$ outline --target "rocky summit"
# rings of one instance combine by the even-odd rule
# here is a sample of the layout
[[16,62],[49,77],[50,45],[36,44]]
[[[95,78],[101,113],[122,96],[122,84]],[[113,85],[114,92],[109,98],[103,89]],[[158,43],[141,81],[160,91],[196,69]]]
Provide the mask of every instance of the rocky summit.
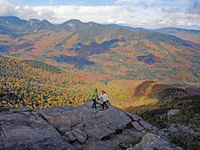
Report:
[[[137,141],[143,137],[142,142],[129,149],[143,149],[148,146],[148,149],[174,149],[180,150],[181,148],[171,143],[165,138],[161,138],[159,135],[164,134],[164,131],[159,131],[157,128],[146,122],[139,116],[121,110],[114,106],[110,105],[108,109],[102,111],[100,104],[96,109],[92,108],[92,101],[87,100],[84,105],[76,107],[65,106],[46,108],[33,111],[27,108],[18,108],[10,110],[5,108],[0,110],[0,149],[4,149],[9,150],[13,149],[20,150],[45,150],[43,149],[52,150],[113,150],[120,140],[129,143],[137,143]],[[159,134],[155,135],[155,133]]]

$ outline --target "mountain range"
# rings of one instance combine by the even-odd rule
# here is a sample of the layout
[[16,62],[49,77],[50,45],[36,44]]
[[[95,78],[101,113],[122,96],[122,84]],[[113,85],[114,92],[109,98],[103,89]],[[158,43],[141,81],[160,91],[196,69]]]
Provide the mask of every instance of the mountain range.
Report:
[[[199,86],[200,64],[200,48],[199,31],[173,28],[166,28],[151,30],[115,25],[104,25],[93,22],[84,23],[79,20],[70,20],[58,25],[52,24],[46,20],[31,19],[27,21],[14,17],[0,17],[0,114],[1,118],[0,133],[1,149],[25,149],[29,148],[38,149],[84,149],[125,149],[133,147],[129,149],[157,148],[188,149],[199,149],[200,121],[200,90]],[[94,88],[98,88],[98,96],[103,88],[109,97],[109,109],[101,110],[101,105],[97,105],[97,109],[90,108],[94,102],[90,100]],[[165,141],[166,137],[172,142]],[[142,142],[138,144],[143,136]],[[165,136],[164,140],[161,136]]]
[[200,44],[199,35],[200,31],[196,30],[188,30],[184,29],[168,28],[153,30],[148,30],[141,28],[135,28],[112,25],[104,25],[93,22],[84,23],[79,20],[70,20],[58,25],[52,24],[46,20],[31,19],[28,21],[20,19],[16,17],[0,17],[0,54],[17,57],[21,59],[36,60],[41,61],[68,71],[73,72],[99,74],[106,75],[117,79],[152,80],[161,82],[181,84],[192,84],[199,85],[200,79]]

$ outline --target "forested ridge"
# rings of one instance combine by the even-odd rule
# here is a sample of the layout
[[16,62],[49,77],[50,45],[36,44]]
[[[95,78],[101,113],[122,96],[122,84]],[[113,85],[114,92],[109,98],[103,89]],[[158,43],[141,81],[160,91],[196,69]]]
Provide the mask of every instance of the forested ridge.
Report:
[[[163,104],[163,99],[166,99],[166,105],[168,104],[167,101],[173,100],[173,97],[182,97],[191,95],[186,90],[170,85],[157,82],[149,80],[121,80],[115,79],[109,76],[105,76],[96,74],[81,74],[68,72],[47,64],[40,62],[32,60],[27,61],[9,57],[0,56],[0,92],[1,106],[9,106],[13,108],[20,107],[24,106],[33,109],[38,109],[46,107],[65,105],[77,106],[82,104],[88,99],[90,99],[91,94],[95,88],[98,88],[98,94],[100,96],[101,90],[105,90],[108,96],[111,103],[119,108],[124,110],[126,109],[130,111],[134,110],[134,112],[143,112],[147,110],[151,107],[151,109],[156,109],[160,103]],[[144,107],[139,107],[141,106],[146,106]]]
[[[23,106],[28,107],[32,109],[48,107],[56,106],[65,105],[77,106],[82,104],[85,100],[89,99],[91,94],[95,88],[99,88],[99,96],[100,94],[100,90],[104,89],[110,94],[111,100],[117,105],[123,107],[124,100],[128,98],[128,95],[131,95],[132,92],[130,87],[135,87],[131,85],[136,81],[124,81],[118,80],[108,81],[109,77],[99,75],[81,74],[70,73],[59,69],[53,66],[43,63],[36,61],[27,61],[16,59],[16,58],[0,56],[0,92],[1,106],[9,106],[13,108]],[[129,96],[129,100],[133,98]],[[119,93],[124,93],[120,96]],[[126,90],[128,86],[129,90]]]
[[[50,65],[48,71],[40,69],[33,68],[27,64],[31,63],[26,64],[27,62],[12,58],[0,56],[0,83],[1,105],[8,105],[12,107],[25,106],[35,109],[36,108],[40,108],[53,106],[64,105],[70,105],[77,106],[79,102],[77,98],[75,101],[75,96],[79,97],[80,92],[78,90],[74,85],[78,86],[79,84],[83,84],[87,82],[73,74],[66,72],[61,73],[63,74],[54,73],[59,71],[58,69],[54,70],[55,68]],[[44,63],[38,63],[38,68],[43,68],[45,67]],[[84,99],[79,100],[83,101]]]
[[133,94],[136,87],[144,81],[124,80],[117,80],[110,78],[112,77],[90,74],[78,74],[66,72],[59,69],[53,66],[47,65],[47,64],[35,61],[27,61],[16,59],[16,58],[0,56],[1,65],[0,76],[1,80],[0,81],[1,106],[5,106],[9,105],[11,108],[22,106],[28,107],[33,109],[47,107],[64,105],[68,105],[77,106],[83,104],[84,101],[90,98],[91,94],[95,88],[98,88],[98,94],[100,95],[101,90],[105,90],[107,92],[111,102],[116,106],[122,109],[126,107],[137,105],[152,103],[151,101],[142,101],[143,97],[139,98],[135,100],[135,95]]

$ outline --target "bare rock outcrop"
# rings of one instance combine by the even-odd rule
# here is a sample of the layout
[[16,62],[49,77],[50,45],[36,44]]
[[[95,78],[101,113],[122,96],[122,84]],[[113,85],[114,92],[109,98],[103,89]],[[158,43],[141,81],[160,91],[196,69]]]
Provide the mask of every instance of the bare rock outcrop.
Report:
[[148,134],[145,134],[142,140],[139,144],[136,144],[133,148],[129,148],[126,150],[183,150],[182,148],[177,146],[173,144],[167,139],[156,135],[151,133],[146,133]]
[[146,122],[140,117],[136,115],[123,111],[114,106],[110,106],[109,109],[102,111],[99,105],[97,109],[91,108],[93,102],[88,100],[84,105],[76,107],[65,106],[46,108],[39,110],[32,111],[32,110],[25,108],[19,108],[12,110],[7,110],[0,112],[0,149],[41,149],[72,150],[80,149],[83,150],[113,150],[115,146],[121,140],[128,142],[138,141],[137,140],[142,137],[148,132],[155,133],[158,129],[150,124]]
[[60,149],[64,149],[75,150],[75,148],[65,140],[64,139],[55,128],[50,125],[41,117],[39,113],[35,112],[22,112],[18,113],[0,113],[0,149],[12,150],[15,149],[31,149],[38,150],[47,149],[51,150]]
[[180,113],[180,109],[172,109],[168,111],[167,116],[168,114],[168,119],[171,117],[178,115]]

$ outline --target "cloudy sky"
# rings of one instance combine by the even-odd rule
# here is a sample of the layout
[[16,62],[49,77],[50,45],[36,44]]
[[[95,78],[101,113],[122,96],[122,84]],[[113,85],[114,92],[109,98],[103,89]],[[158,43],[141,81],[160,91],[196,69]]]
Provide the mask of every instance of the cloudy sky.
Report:
[[52,23],[59,24],[64,22],[70,19],[78,19],[83,22],[87,22],[92,21],[103,24],[109,24],[113,23],[135,27],[151,28],[152,29],[166,27],[174,27],[190,29],[196,29],[200,30],[200,0],[0,0],[0,16],[16,16],[22,19],[28,20],[34,18],[42,20],[45,19]]

